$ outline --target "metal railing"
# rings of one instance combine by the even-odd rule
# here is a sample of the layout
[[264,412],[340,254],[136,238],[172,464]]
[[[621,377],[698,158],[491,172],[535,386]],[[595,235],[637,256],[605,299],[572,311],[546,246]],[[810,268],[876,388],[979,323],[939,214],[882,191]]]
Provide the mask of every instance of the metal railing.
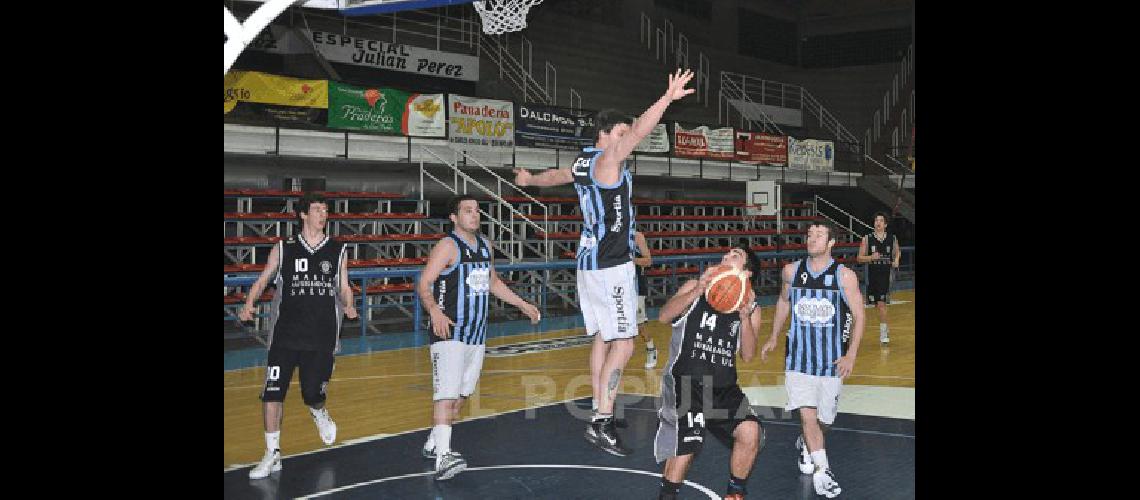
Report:
[[[816,215],[824,217],[840,227],[844,228],[850,233],[854,235],[866,234],[855,231],[855,222],[868,230],[873,230],[873,227],[856,218],[851,214],[836,205],[817,195],[813,195],[813,210]],[[847,224],[844,224],[838,220],[820,211],[819,209],[821,201],[826,206],[835,210],[847,217]]]
[[[429,148],[424,147],[420,149],[438,160],[453,171],[453,184],[449,185],[426,170],[426,161],[421,158],[420,165],[420,199],[424,199],[424,177],[427,177],[456,194],[460,194],[460,186],[462,186],[462,194],[466,194],[468,184],[473,185],[497,202],[497,216],[479,210],[498,231],[494,244],[506,246],[500,248],[514,249],[514,242],[528,239],[518,235],[513,226],[501,222],[504,217],[503,209],[520,219],[524,225],[529,225],[543,234],[541,251],[536,252],[544,260],[550,261],[552,252],[549,236],[549,208],[517,186],[498,175],[464,152],[454,151],[455,157],[452,163],[441,157]],[[503,184],[521,194],[540,207],[543,212],[543,221],[541,226],[503,199]],[[480,183],[458,168],[460,157],[468,164],[474,164],[496,180],[496,187],[494,191]],[[520,242],[517,252],[504,251],[513,263],[523,259],[523,247]]]
[[746,120],[759,123],[765,132],[781,135],[785,135],[778,125],[761,109],[757,107],[749,108],[749,111],[754,111],[760,115],[758,117],[750,113],[746,113],[744,109],[734,106],[731,101],[735,99],[745,103],[762,104],[756,102],[749,97],[743,86],[729,77],[727,72],[722,71],[718,99],[718,121],[722,124],[731,124],[730,110],[735,108],[740,117],[740,129],[752,130],[751,123],[746,124]]
[[[395,305],[370,303],[367,281],[378,279],[410,279],[413,284],[419,283],[422,267],[393,269],[350,269],[348,278],[351,283],[360,282],[362,292],[354,297],[360,316],[360,336],[369,337],[371,310],[395,307],[409,307],[413,331],[416,335],[416,346],[426,342],[426,338],[418,335],[426,332],[427,326],[421,303],[414,288],[411,292],[412,303]],[[553,272],[572,273],[577,265],[573,259],[551,262],[526,262],[495,265],[496,272],[506,275],[542,271],[544,278],[535,282],[540,289],[537,294],[519,294],[533,301],[539,308],[544,318],[548,318],[549,304],[544,298],[550,294],[561,294],[555,288],[558,284],[549,278]],[[683,280],[699,274],[676,272],[695,263],[698,273],[720,261],[724,254],[704,254],[702,255],[666,256],[653,257],[654,266],[663,266],[673,270],[669,275],[648,277],[653,282],[664,282],[664,295],[654,294],[655,300],[662,300],[679,288]],[[900,264],[895,282],[906,281],[913,288],[915,281],[915,246],[900,246]],[[791,261],[808,255],[804,250],[755,252],[761,260]],[[224,289],[244,288],[246,292],[257,279],[256,272],[242,275],[224,277]],[[780,268],[764,268],[754,275],[761,283],[778,284]],[[236,312],[242,304],[225,305],[224,322],[237,321]],[[852,247],[833,248],[832,255],[837,257],[855,255],[859,249]],[[268,318],[268,302],[257,303],[257,319]],[[249,329],[242,337],[260,339],[269,332]],[[779,287],[763,287],[778,294]],[[855,263],[852,267],[868,265]],[[861,287],[866,282],[860,278]]]

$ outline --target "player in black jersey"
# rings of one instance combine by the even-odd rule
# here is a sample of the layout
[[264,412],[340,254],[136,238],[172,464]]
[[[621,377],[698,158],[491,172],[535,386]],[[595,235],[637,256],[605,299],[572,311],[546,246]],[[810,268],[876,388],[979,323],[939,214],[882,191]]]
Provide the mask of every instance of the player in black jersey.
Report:
[[887,317],[887,307],[892,279],[892,273],[898,268],[901,255],[896,235],[886,231],[888,222],[887,215],[883,212],[877,212],[874,217],[874,232],[863,237],[857,259],[858,263],[867,263],[867,285],[866,300],[869,305],[873,304],[877,307],[880,323],[880,342],[884,344],[889,343],[889,330]]
[[301,232],[281,241],[271,249],[263,271],[251,288],[245,304],[237,316],[244,321],[250,321],[254,312],[254,303],[272,279],[277,289],[271,305],[269,345],[265,385],[261,395],[267,450],[261,462],[250,471],[250,478],[258,479],[282,469],[279,442],[284,400],[294,369],[298,368],[303,400],[309,407],[323,442],[330,445],[335,441],[336,425],[331,419],[325,405],[327,385],[333,372],[334,355],[339,349],[339,335],[342,313],[350,319],[357,317],[348,275],[344,244],[331,240],[324,230],[328,215],[327,202],[311,193],[304,195],[295,206]]
[[667,92],[631,123],[617,111],[604,110],[597,115],[595,126],[597,139],[594,147],[584,148],[571,168],[552,169],[533,176],[527,169],[515,169],[517,186],[547,187],[573,183],[579,199],[584,221],[577,258],[577,292],[587,334],[595,336],[590,358],[595,413],[586,429],[585,438],[604,451],[621,457],[632,452],[623,446],[614,428],[613,410],[623,370],[633,351],[633,339],[639,328],[631,321],[636,319],[636,278],[631,253],[634,249],[632,197],[632,176],[624,160],[654,128],[671,102],[696,91],[684,88],[694,75],[691,70],[679,70],[669,75]]
[[[746,484],[758,452],[763,444],[763,430],[737,380],[736,354],[747,363],[754,357],[762,314],[756,303],[754,290],[750,290],[744,304],[738,312],[725,314],[714,310],[703,295],[711,277],[711,267],[699,279],[687,281],[661,309],[659,320],[673,326],[668,360],[662,379],[659,426],[655,439],[655,457],[658,462],[665,461],[659,499],[675,499],[693,458],[702,448],[707,431],[731,449],[730,472],[725,499],[744,499]],[[759,268],[759,260],[746,246],[733,246],[720,262],[744,270],[750,284],[751,271]]]
[[431,317],[430,351],[433,368],[433,429],[423,449],[423,456],[436,460],[436,479],[447,480],[465,469],[467,464],[462,455],[451,449],[452,424],[457,420],[463,403],[475,390],[484,358],[490,294],[517,307],[536,324],[541,317],[536,306],[522,299],[499,278],[493,266],[493,248],[488,240],[479,233],[480,215],[477,199],[469,195],[460,195],[452,198],[449,208],[454,229],[434,246],[419,280],[417,290],[420,300]]
[[646,357],[645,368],[654,368],[658,360],[658,352],[646,329],[641,326],[648,321],[646,301],[648,294],[648,281],[644,273],[652,263],[652,255],[643,233],[635,230],[634,234],[636,250],[634,254],[633,261],[636,266],[637,288],[638,288],[637,319],[639,336],[646,342]]

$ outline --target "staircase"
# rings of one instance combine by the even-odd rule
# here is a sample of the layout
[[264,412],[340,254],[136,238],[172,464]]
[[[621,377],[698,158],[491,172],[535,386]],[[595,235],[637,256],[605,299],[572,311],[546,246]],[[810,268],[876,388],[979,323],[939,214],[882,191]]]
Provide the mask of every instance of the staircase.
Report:
[[[507,257],[512,264],[531,257],[549,261],[553,254],[548,234],[551,228],[548,220],[549,208],[509,181],[496,174],[466,152],[452,150],[448,148],[435,148],[421,147],[425,154],[420,161],[420,196],[422,201],[425,191],[425,181],[431,181],[445,188],[453,194],[470,194],[491,199],[489,212],[479,208],[485,224],[490,226],[485,233],[491,237],[493,246]],[[534,206],[541,209],[541,214],[524,214],[503,198],[507,196],[521,196],[529,199]],[[459,164],[465,165],[464,170],[478,169],[483,177],[489,176],[496,183],[493,189],[475,180],[472,176],[460,169]],[[541,242],[537,241],[537,234],[542,234]],[[428,162],[433,158],[439,165]]]
[[[907,177],[910,172],[905,167],[892,169],[868,155],[864,157],[867,161],[868,169],[857,181],[859,187],[881,202],[893,208],[893,212],[903,217],[911,223],[915,223],[914,195],[905,189]],[[914,181],[912,173],[909,177]]]

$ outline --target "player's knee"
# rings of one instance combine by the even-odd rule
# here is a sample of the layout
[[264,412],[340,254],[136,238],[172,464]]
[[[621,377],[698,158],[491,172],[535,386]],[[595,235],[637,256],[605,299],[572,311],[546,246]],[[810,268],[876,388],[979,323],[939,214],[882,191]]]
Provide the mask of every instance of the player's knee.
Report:
[[759,450],[761,431],[759,423],[749,420],[738,425],[734,433],[734,437],[736,445],[748,449]]
[[305,404],[316,409],[319,409],[324,406],[326,398],[324,394],[318,390],[311,390],[307,391],[302,391],[302,397]]

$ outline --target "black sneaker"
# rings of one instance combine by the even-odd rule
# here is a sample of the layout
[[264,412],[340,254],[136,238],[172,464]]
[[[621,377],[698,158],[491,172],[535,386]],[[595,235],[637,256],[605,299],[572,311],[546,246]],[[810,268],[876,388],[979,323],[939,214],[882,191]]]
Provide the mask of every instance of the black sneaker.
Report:
[[622,446],[621,441],[614,428],[614,424],[612,420],[593,422],[588,425],[585,437],[591,443],[605,451],[616,456],[628,456],[631,452],[631,450]]

